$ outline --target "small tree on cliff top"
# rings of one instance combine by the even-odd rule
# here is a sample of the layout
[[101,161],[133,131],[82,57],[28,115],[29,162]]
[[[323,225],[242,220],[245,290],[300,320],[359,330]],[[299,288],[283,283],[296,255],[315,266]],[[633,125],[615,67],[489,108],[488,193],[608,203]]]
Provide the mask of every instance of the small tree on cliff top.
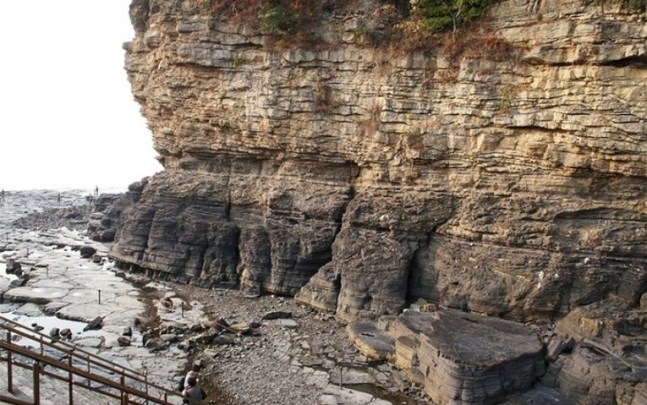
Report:
[[264,29],[270,33],[281,37],[301,32],[316,21],[319,9],[319,2],[311,0],[267,0],[260,3],[261,5],[257,15]]
[[451,27],[454,35],[460,25],[473,21],[481,17],[488,5],[492,4],[492,0],[419,0],[415,7],[415,12],[419,14],[423,19],[427,27],[433,30],[443,30]]

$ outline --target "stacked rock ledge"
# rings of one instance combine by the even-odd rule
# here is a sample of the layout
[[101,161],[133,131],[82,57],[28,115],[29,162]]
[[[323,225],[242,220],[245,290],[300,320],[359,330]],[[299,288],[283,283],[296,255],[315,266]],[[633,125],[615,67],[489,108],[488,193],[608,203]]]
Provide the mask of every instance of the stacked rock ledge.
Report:
[[389,332],[383,330],[374,322],[364,322],[352,323],[347,327],[350,339],[364,355],[378,359],[391,359],[402,369],[408,372],[410,378],[425,387],[426,393],[439,405],[462,405],[473,404],[484,405],[501,403],[507,396],[530,389],[545,373],[545,348],[535,331],[519,323],[453,310],[439,310],[431,313],[408,311],[396,318]]

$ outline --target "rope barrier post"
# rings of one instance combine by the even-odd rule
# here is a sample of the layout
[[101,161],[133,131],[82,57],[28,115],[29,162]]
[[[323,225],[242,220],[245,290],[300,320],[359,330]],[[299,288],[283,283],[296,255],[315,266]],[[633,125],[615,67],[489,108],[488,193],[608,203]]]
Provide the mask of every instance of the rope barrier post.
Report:
[[37,360],[33,365],[33,396],[34,404],[40,404],[40,364]]
[[182,300],[181,302],[181,316],[183,319],[184,315],[184,304]]
[[[12,353],[9,349],[7,357],[8,361],[7,365],[8,385],[8,392],[13,394],[12,375]],[[11,333],[10,329],[7,333],[7,340],[10,345],[11,342]]]
[[101,304],[101,290],[98,290],[98,303]]

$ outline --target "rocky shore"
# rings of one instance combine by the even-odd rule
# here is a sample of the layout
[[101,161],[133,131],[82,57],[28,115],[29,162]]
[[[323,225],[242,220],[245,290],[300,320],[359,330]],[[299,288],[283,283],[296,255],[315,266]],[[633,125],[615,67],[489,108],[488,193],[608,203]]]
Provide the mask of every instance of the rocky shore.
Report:
[[[20,286],[6,282],[3,286],[3,312],[31,317],[50,314],[87,323],[99,314],[103,324],[100,333],[92,335],[78,333],[68,338],[72,343],[138,369],[147,370],[154,381],[171,388],[194,362],[203,364],[201,383],[209,394],[208,402],[224,405],[275,404],[362,405],[366,404],[389,405],[443,404],[459,390],[465,398],[479,397],[479,388],[465,390],[460,383],[467,376],[476,382],[483,376],[483,386],[499,403],[530,404],[539,400],[561,405],[571,403],[554,390],[534,383],[544,372],[544,346],[554,333],[551,326],[528,328],[516,323],[437,309],[421,300],[399,317],[389,316],[378,322],[342,324],[330,313],[317,311],[293,298],[226,288],[202,288],[191,284],[165,280],[162,273],[121,270],[109,259],[106,245],[91,240],[83,229],[99,231],[107,216],[116,223],[122,219],[113,215],[117,206],[123,208],[117,196],[98,198],[90,206],[77,192],[62,206],[47,192],[11,194],[2,209],[1,226],[6,236],[0,257],[7,270],[16,263],[20,263],[29,276]],[[506,387],[516,383],[525,394],[510,396]],[[432,353],[448,351],[457,353],[453,356],[425,357]],[[103,302],[98,306],[96,294],[98,288],[103,290]],[[429,392],[439,395],[433,400],[428,396]],[[91,286],[83,284],[83,279],[91,280]],[[430,366],[444,361],[442,368]],[[558,349],[553,348],[552,355],[559,356]]]
[[[289,297],[249,294],[240,290],[209,289],[157,280],[117,269],[109,262],[105,245],[92,241],[82,232],[92,220],[94,206],[90,207],[81,193],[63,193],[59,204],[57,192],[10,192],[4,205],[0,207],[0,229],[4,239],[0,247],[0,263],[20,263],[29,276],[23,287],[10,287],[8,280],[3,286],[3,312],[16,316],[16,312],[33,316],[51,314],[88,323],[97,313],[103,316],[103,330],[94,336],[82,336],[79,332],[70,338],[72,342],[114,360],[126,362],[136,368],[145,369],[164,386],[173,387],[193,361],[204,364],[201,380],[209,395],[208,402],[226,405],[271,404],[405,404],[409,405],[431,403],[420,385],[410,383],[402,372],[386,362],[376,362],[361,354],[348,340],[344,327],[331,314],[319,313]],[[135,332],[123,348],[119,342],[123,329],[132,327]],[[90,277],[92,273],[93,288],[74,283],[70,280]],[[90,245],[97,253],[84,259],[78,251]],[[101,306],[96,305],[96,286],[103,285]],[[76,266],[83,269],[81,273],[70,273]],[[107,280],[98,284],[98,273]]]
[[[179,295],[190,294],[207,303],[205,312],[226,320],[235,329],[243,332],[240,336],[225,334],[214,338],[209,345],[202,345],[196,356],[205,361],[209,387],[218,392],[219,404],[369,404],[409,404],[428,403],[422,391],[406,382],[400,372],[388,364],[374,365],[350,344],[346,336],[343,325],[338,324],[332,316],[316,313],[298,304],[292,299],[270,296],[254,297],[239,291],[210,291],[188,286],[177,286]],[[206,342],[208,333],[196,336],[197,342]]]
[[114,271],[114,265],[107,260],[108,247],[89,239],[84,232],[91,209],[83,193],[79,191],[61,192],[40,190],[5,192],[5,200],[0,207],[0,233],[3,237],[0,246],[0,263],[2,270],[0,289],[2,296],[2,317],[43,332],[53,338],[62,340],[121,365],[141,371],[148,370],[151,381],[167,386],[181,370],[187,355],[177,349],[159,356],[142,347],[142,334],[136,326],[155,317],[148,309],[146,297],[131,283],[117,276]]

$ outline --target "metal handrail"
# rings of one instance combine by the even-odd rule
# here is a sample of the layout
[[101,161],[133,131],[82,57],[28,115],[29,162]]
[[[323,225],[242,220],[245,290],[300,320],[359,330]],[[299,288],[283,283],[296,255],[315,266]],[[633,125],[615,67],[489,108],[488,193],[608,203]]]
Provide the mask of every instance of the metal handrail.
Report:
[[[116,394],[107,391],[103,391],[101,387],[92,387],[91,384],[84,384],[83,382],[79,381],[76,382],[70,379],[70,377],[66,378],[61,375],[47,371],[44,368],[40,370],[40,373],[48,377],[62,381],[67,382],[73,385],[100,393],[104,395],[112,397],[116,399],[120,399],[120,396]],[[32,365],[14,360],[12,365],[27,369],[31,369]],[[0,356],[0,360],[8,360],[8,356],[7,358]],[[2,347],[2,343],[0,341],[0,347]]]
[[[67,369],[72,367],[72,359],[88,363],[88,370],[83,372],[88,375],[96,375],[90,371],[90,364],[98,367],[109,373],[120,375],[123,381],[127,379],[138,382],[144,385],[146,390],[144,395],[148,396],[148,390],[151,388],[161,393],[166,397],[178,397],[178,393],[156,384],[149,382],[147,375],[112,362],[62,341],[55,340],[50,337],[11,320],[4,318],[0,318],[0,328],[7,330],[9,339],[12,332],[40,343],[40,354],[35,353],[31,350],[10,342],[1,346],[13,349],[10,352],[22,353],[26,351],[32,354],[25,356],[32,358],[36,355],[49,360],[48,365],[52,362],[59,363],[59,361],[44,355],[43,347],[46,346],[67,355],[70,361],[70,365],[64,368],[51,364],[56,368]],[[95,379],[87,377],[89,381]],[[10,354],[9,357],[9,362],[11,362]],[[87,388],[92,389],[89,385]]]
[[16,398],[8,397],[9,396],[0,395],[0,401],[2,401],[2,403],[7,403],[13,405],[33,405],[32,403],[20,400]]
[[[12,320],[0,316],[0,328],[3,328],[19,334],[30,339],[35,340],[42,344],[59,350],[69,355],[73,352],[76,353],[81,353],[85,356],[93,359],[96,365],[102,366],[104,365],[99,363],[104,363],[110,367],[128,372],[137,378],[145,378],[144,374],[138,371],[127,368],[129,367],[122,366],[89,352],[61,340],[57,340],[53,339],[49,336],[32,329]],[[6,322],[14,326],[12,327],[5,327]],[[69,348],[69,352],[65,351],[63,347]],[[26,330],[26,332],[20,332],[20,329]],[[35,335],[39,339],[34,339]],[[45,342],[49,340],[49,344]]]
[[[0,340],[0,348],[32,359],[36,361],[34,368],[35,374],[41,374],[42,370],[39,366],[41,363],[76,375],[120,391],[122,395],[115,397],[123,399],[124,395],[128,395],[128,403],[132,402],[129,396],[134,396],[161,405],[172,405],[172,403],[168,402],[168,398],[160,399],[152,396],[143,391],[128,386],[123,383],[124,377],[121,375],[121,382],[116,382],[108,378],[100,376],[96,374],[87,372],[79,368],[65,364],[66,363],[39,354],[32,351],[27,348],[5,341]],[[106,396],[106,393],[96,388],[89,387],[90,390]],[[36,385],[33,391],[37,391]],[[72,384],[79,385],[75,383],[72,380]],[[174,392],[174,396],[178,395]]]

